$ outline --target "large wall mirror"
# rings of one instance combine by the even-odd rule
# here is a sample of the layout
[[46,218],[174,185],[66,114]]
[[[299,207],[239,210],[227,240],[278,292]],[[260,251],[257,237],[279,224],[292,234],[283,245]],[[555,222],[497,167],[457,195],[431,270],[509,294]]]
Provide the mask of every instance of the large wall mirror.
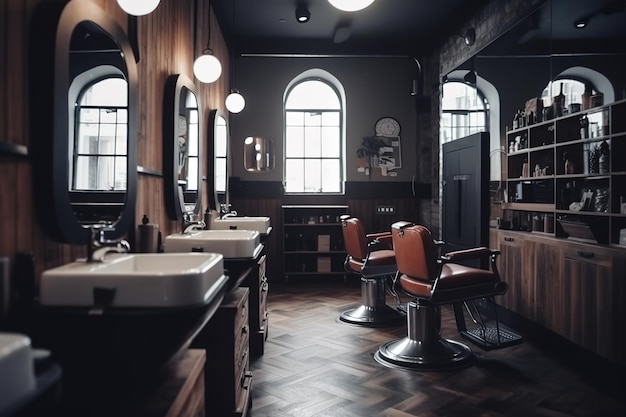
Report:
[[209,172],[213,172],[213,181],[207,181],[207,187],[209,190],[209,196],[214,200],[209,202],[210,208],[219,211],[222,204],[229,204],[228,187],[228,174],[229,140],[230,136],[228,123],[225,113],[219,109],[210,111],[209,120],[209,143],[208,150]]
[[164,192],[167,212],[170,219],[182,221],[184,217],[198,215],[201,209],[201,186],[202,182],[201,161],[202,140],[201,108],[195,85],[189,77],[181,74],[175,74],[168,77],[164,91],[163,114],[163,166],[165,187]]
[[62,242],[78,244],[87,242],[90,236],[90,227],[107,226],[106,238],[122,237],[133,224],[136,194],[137,71],[133,54],[124,30],[99,7],[88,0],[74,0],[64,5],[53,3],[43,4],[34,11],[29,51],[31,124],[35,198],[42,226],[55,239]]

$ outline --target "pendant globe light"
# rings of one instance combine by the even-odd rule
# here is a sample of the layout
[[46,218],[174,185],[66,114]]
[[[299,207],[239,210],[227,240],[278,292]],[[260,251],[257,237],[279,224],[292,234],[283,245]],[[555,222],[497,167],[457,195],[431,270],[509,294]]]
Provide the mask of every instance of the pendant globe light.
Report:
[[328,0],[331,5],[340,10],[348,12],[353,12],[361,10],[371,5],[375,0]]
[[150,13],[154,11],[159,4],[161,0],[117,0],[118,5],[124,10],[127,14],[135,16],[142,16]]
[[[230,94],[226,97],[225,101],[225,105],[228,111],[232,113],[238,113],[242,111],[245,107],[245,99],[240,93],[238,89],[232,87]],[[231,60],[230,64],[231,72],[231,85],[235,85],[234,56],[235,55],[231,54]],[[233,22],[232,23],[233,31],[235,31],[235,22],[236,0],[233,0],[233,4],[232,15]]]
[[238,92],[240,91],[236,89],[232,89],[230,93],[225,100],[225,104],[227,109],[232,113],[238,113],[242,111],[245,107],[245,100],[243,96]]
[[[193,65],[193,70],[194,74],[199,81],[205,83],[211,83],[216,81],[221,76],[222,68],[220,61],[213,55],[213,51],[210,49],[211,21],[211,5],[209,1],[208,26],[208,37],[207,46],[202,55],[196,59]],[[197,0],[196,1],[196,11],[197,9]]]

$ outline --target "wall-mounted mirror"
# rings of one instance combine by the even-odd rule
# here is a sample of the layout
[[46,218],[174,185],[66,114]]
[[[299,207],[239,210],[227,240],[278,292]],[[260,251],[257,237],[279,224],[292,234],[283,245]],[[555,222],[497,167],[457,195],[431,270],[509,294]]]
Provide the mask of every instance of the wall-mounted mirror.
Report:
[[201,188],[202,180],[201,163],[202,137],[201,108],[196,88],[192,80],[187,76],[180,74],[175,74],[167,78],[164,92],[163,113],[163,170],[165,187],[164,192],[166,209],[170,219],[182,221],[184,215],[198,215],[201,209]]
[[275,147],[274,142],[271,138],[257,137],[249,136],[244,141],[244,166],[247,171],[252,172],[264,172],[272,170],[275,165]]
[[36,204],[43,227],[52,238],[62,242],[78,244],[87,242],[90,236],[89,227],[95,224],[108,226],[107,238],[117,238],[125,234],[133,223],[136,194],[137,70],[131,47],[122,28],[98,6],[88,0],[75,0],[66,4],[46,3],[36,9],[33,16],[29,55],[32,131],[31,147],[34,160],[34,184]]
[[211,110],[209,117],[208,129],[209,137],[208,155],[209,167],[209,172],[213,172],[213,181],[207,181],[207,186],[209,190],[209,194],[213,199],[209,204],[211,209],[219,211],[220,205],[229,203],[228,190],[228,158],[229,140],[230,136],[228,123],[225,113],[220,110]]

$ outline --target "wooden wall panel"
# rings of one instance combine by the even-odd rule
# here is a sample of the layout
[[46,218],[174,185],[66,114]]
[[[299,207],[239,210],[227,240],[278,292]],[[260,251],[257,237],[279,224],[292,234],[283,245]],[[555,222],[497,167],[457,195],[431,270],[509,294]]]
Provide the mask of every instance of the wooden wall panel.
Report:
[[[137,18],[140,59],[138,66],[139,98],[139,113],[138,164],[151,170],[162,171],[162,104],[165,81],[169,74],[182,73],[193,79],[192,67],[194,58],[206,48],[211,28],[210,46],[223,65],[223,76],[215,83],[208,85],[196,84],[204,111],[203,122],[205,122],[204,146],[207,146],[206,121],[211,109],[220,108],[224,111],[224,100],[229,90],[229,52],[214,14],[209,25],[209,0],[198,0],[199,9],[196,16],[193,1],[163,0],[153,14]],[[38,222],[33,205],[33,196],[38,186],[32,183],[32,168],[28,157],[0,154],[0,257],[7,257],[14,261],[18,252],[32,253],[35,261],[35,277],[39,276],[43,270],[69,262],[85,255],[85,247],[60,244],[47,237]],[[28,112],[28,41],[29,21],[34,8],[48,0],[3,0],[0,4],[0,142],[29,146],[29,125],[35,122]],[[181,230],[178,223],[167,219],[163,201],[163,177],[139,174],[135,222],[139,224],[143,214],[148,214],[152,223],[158,223],[164,235]],[[115,0],[93,0],[116,20],[125,30],[128,26],[128,16],[120,9]],[[205,192],[203,207],[206,207],[207,197]]]

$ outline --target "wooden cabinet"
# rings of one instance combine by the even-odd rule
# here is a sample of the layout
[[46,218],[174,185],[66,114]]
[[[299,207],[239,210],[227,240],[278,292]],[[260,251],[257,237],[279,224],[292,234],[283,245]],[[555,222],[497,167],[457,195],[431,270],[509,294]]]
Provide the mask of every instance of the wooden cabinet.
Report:
[[252,356],[255,357],[262,355],[264,351],[264,344],[268,333],[269,315],[267,309],[267,298],[269,289],[269,285],[266,273],[266,255],[262,255],[253,270],[248,276],[244,282],[244,286],[248,287],[250,292],[249,297],[249,311],[250,351]]
[[344,205],[283,205],[282,209],[283,217],[283,272],[286,280],[293,276],[332,275],[340,275],[346,277],[343,265],[346,255],[340,220],[340,216],[348,213],[348,206]]
[[626,364],[626,305],[626,254],[620,248],[581,243],[536,234],[502,230],[492,230],[492,241],[501,252],[497,263],[502,279],[509,284],[509,291],[498,300],[502,306],[605,358]]
[[205,382],[206,415],[233,416],[239,417],[247,415],[251,402],[251,391],[252,375],[249,370],[249,339],[248,310],[249,290],[245,287],[238,287],[227,294],[222,303],[214,315],[193,341],[192,347],[206,349]]

